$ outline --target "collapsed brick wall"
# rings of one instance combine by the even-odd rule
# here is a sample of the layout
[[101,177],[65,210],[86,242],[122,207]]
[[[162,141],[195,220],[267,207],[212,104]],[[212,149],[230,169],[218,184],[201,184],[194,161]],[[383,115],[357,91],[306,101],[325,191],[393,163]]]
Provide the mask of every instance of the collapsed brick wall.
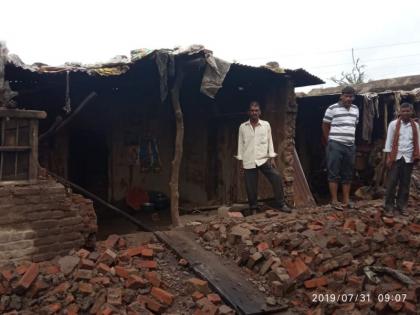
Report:
[[30,183],[15,185],[6,185],[0,186],[0,265],[8,262],[29,259],[35,261],[41,261],[50,259],[58,255],[65,254],[71,249],[91,245],[97,230],[96,217],[92,202],[79,195],[75,195],[67,192],[64,186],[52,180],[43,180],[35,183]]

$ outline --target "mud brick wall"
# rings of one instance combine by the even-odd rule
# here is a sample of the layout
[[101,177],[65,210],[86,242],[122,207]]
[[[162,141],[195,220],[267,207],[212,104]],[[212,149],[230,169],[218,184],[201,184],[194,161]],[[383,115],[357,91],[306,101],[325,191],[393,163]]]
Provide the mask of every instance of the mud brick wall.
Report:
[[57,255],[66,254],[70,249],[92,244],[97,229],[95,212],[91,201],[86,199],[79,195],[75,195],[67,192],[64,186],[52,180],[43,180],[36,183],[17,185],[6,185],[0,186],[0,265],[8,262],[29,259],[35,261],[49,260]]

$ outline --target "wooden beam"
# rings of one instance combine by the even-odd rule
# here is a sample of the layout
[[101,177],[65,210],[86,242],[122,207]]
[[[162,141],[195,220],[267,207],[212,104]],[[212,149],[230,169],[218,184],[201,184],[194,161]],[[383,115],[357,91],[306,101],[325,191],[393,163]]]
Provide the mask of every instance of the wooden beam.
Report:
[[182,110],[180,102],[180,91],[184,76],[182,62],[177,68],[176,76],[174,84],[171,90],[171,99],[176,121],[176,132],[174,156],[172,163],[171,176],[170,183],[171,217],[173,226],[180,226],[179,211],[179,175],[180,167],[182,159],[183,151],[184,128],[183,115]]
[[47,117],[47,113],[43,111],[26,110],[14,109],[5,109],[1,108],[0,111],[0,116],[1,118],[6,117],[20,118],[37,119],[43,119]]
[[65,186],[68,186],[82,194],[87,197],[108,208],[113,211],[121,215],[145,231],[152,232],[151,229],[146,226],[135,218],[124,211],[112,205],[96,195],[88,191],[80,186],[61,177],[49,171],[46,172],[53,177],[59,182]]
[[[69,117],[64,120],[59,121],[61,120],[58,116],[52,126],[48,129],[48,131],[43,134],[39,137],[39,141],[41,141],[50,136],[56,133],[71,122],[76,116],[93,98],[97,96],[97,92],[91,92],[81,103],[70,115]],[[52,127],[56,126],[56,128]]]
[[176,252],[176,254],[188,261],[194,273],[208,281],[210,286],[219,294],[225,302],[235,309],[236,313],[242,315],[251,315],[268,314],[272,313],[279,314],[287,309],[287,305],[278,305],[274,307],[268,306],[265,301],[265,295],[262,293],[248,281],[246,280],[247,276],[232,262],[223,261],[221,258],[201,247],[195,240],[195,235],[181,229],[167,231],[159,231],[154,233],[158,239],[166,244]]

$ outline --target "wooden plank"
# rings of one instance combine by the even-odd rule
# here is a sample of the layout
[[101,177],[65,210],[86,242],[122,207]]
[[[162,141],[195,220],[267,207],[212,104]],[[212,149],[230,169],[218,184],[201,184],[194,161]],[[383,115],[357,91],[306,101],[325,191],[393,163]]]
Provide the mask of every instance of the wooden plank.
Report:
[[11,117],[16,118],[43,119],[47,117],[47,116],[46,112],[42,111],[25,110],[13,109],[2,109],[4,108],[0,109],[0,117]]
[[38,120],[32,119],[29,123],[29,134],[30,140],[29,138],[30,145],[32,149],[30,156],[29,163],[29,180],[36,180],[38,176],[38,164],[39,166],[38,157]]
[[295,148],[294,147],[293,158],[293,163],[294,175],[295,177],[293,182],[294,202],[296,207],[312,206],[316,206],[316,204],[301,165],[300,160]]
[[189,261],[191,267],[196,274],[208,281],[210,285],[229,305],[235,309],[238,314],[248,315],[259,314],[267,314],[282,311],[278,308],[272,308],[266,305],[265,300],[265,296],[248,282],[235,264],[223,261],[214,254],[203,249],[200,245],[195,242],[193,233],[182,230],[164,231],[155,232],[156,236],[176,252],[180,256]]
[[2,146],[4,147],[0,147],[0,152],[14,152],[19,151],[19,152],[23,151],[27,151],[31,150],[31,146]]

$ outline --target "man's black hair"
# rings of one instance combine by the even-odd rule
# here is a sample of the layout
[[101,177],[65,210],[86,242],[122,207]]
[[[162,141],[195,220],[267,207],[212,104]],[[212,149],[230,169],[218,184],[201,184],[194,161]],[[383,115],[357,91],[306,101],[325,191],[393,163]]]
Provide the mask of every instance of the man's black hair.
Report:
[[249,110],[252,106],[256,106],[261,109],[260,103],[258,101],[254,100],[252,100],[249,104]]
[[408,108],[413,109],[413,105],[411,103],[405,102],[401,104],[400,107],[401,108]]
[[354,88],[351,86],[346,86],[342,89],[341,93],[344,94],[352,94],[354,95],[356,93]]

